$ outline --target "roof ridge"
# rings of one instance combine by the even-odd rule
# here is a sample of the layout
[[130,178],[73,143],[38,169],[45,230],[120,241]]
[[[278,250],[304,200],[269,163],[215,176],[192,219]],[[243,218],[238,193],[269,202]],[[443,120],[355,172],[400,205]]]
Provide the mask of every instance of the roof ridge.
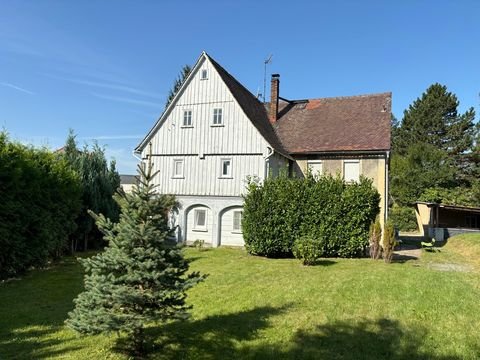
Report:
[[299,99],[291,100],[289,101],[296,102],[302,102],[314,100],[338,100],[360,98],[372,97],[387,96],[391,96],[393,92],[384,92],[380,93],[363,94],[357,95],[343,96],[323,97],[315,98]]

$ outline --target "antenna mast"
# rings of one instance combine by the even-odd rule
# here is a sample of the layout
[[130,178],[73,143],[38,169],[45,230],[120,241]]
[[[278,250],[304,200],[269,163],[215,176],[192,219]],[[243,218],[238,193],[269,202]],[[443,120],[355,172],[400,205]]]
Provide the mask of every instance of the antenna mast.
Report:
[[264,81],[263,98],[263,103],[265,103],[266,97],[266,72],[267,64],[270,64],[273,54],[269,54],[271,55],[266,59],[264,61]]

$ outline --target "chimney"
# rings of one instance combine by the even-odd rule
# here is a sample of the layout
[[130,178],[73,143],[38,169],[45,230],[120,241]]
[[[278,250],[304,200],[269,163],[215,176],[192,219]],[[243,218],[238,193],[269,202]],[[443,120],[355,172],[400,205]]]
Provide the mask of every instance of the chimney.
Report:
[[272,74],[271,77],[271,87],[270,108],[270,112],[269,116],[270,120],[270,123],[274,124],[277,121],[278,117],[278,112],[279,90],[279,85],[280,79],[279,81],[280,75],[278,74]]

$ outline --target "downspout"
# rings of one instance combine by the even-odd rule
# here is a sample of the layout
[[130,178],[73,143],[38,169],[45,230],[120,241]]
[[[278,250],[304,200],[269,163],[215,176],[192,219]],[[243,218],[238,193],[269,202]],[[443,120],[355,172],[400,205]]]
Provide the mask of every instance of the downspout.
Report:
[[384,203],[385,209],[384,220],[386,224],[386,222],[388,218],[388,208],[389,188],[389,169],[390,155],[390,151],[387,151],[386,154],[386,165],[385,169],[386,174],[385,179],[385,205]]
[[264,176],[264,180],[267,179],[268,175],[268,159],[274,154],[274,150],[272,148],[268,147],[267,146],[267,150],[268,152],[266,156],[264,156],[265,163]]

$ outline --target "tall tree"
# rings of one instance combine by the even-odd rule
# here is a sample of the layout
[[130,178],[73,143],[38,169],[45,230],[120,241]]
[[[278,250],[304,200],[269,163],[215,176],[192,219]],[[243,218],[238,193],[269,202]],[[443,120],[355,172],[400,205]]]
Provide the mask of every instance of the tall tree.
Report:
[[459,102],[455,94],[448,91],[446,86],[437,83],[432,85],[418,98],[405,110],[402,122],[393,139],[393,148],[395,152],[401,155],[405,155],[410,145],[420,143],[429,144],[440,150],[445,151],[448,155],[457,156],[465,153],[471,151],[478,128],[474,123],[475,111],[472,107],[462,114],[458,113]]
[[121,209],[120,219],[118,223],[112,222],[103,215],[90,212],[109,243],[103,252],[91,258],[81,260],[86,272],[85,279],[85,291],[74,300],[76,305],[66,322],[69,327],[83,334],[92,334],[117,332],[127,334],[127,342],[135,354],[141,354],[144,349],[145,337],[144,328],[147,323],[187,318],[189,307],[185,305],[186,291],[205,277],[196,272],[186,275],[190,265],[183,256],[180,248],[165,244],[166,240],[173,232],[168,223],[168,212],[176,203],[174,196],[158,194],[152,182],[153,176],[150,165],[146,171],[139,166],[139,185],[135,187],[132,194],[127,194],[122,191],[113,196]]
[[472,107],[462,114],[458,112],[459,102],[455,94],[449,92],[445,86],[436,83],[431,86],[405,110],[402,122],[392,127],[393,153],[391,167],[391,195],[396,206],[393,208],[392,215],[402,217],[407,214],[410,219],[401,219],[403,223],[415,224],[414,210],[405,208],[413,202],[420,200],[439,201],[443,199],[460,204],[466,205],[470,204],[475,195],[459,196],[463,192],[473,191],[476,180],[480,174],[477,169],[478,159],[475,139],[479,136],[480,125],[474,123],[475,113]]
[[177,78],[175,79],[171,89],[170,89],[165,107],[166,109],[175,96],[185,80],[188,76],[192,70],[190,66],[188,65],[184,65]]
[[82,185],[82,210],[77,220],[78,227],[72,242],[72,250],[76,250],[76,245],[78,240],[83,240],[83,249],[88,250],[90,239],[97,231],[93,219],[88,214],[88,209],[101,213],[112,220],[117,220],[119,212],[118,207],[112,197],[115,192],[120,185],[120,177],[116,170],[114,160],[108,164],[105,155],[105,151],[96,142],[90,150],[85,144],[83,150],[78,149],[73,131],[70,131],[64,150],[64,156],[79,177]]

